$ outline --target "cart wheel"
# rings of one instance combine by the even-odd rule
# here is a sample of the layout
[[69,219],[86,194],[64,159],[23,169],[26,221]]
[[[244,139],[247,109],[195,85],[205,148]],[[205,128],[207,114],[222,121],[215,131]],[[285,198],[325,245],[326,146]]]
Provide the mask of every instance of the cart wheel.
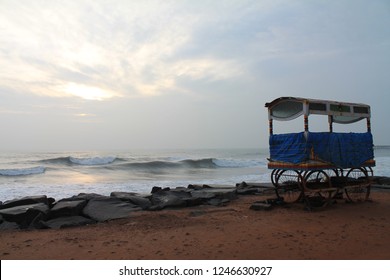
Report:
[[286,203],[293,203],[299,201],[302,197],[301,176],[299,172],[295,170],[281,170],[277,173],[276,182],[276,194],[278,198],[282,198]]
[[[342,177],[343,175],[343,169],[339,168],[332,169],[333,173],[334,172],[334,176],[338,177]],[[333,177],[333,174],[331,174],[332,175]]]
[[348,181],[348,185],[345,189],[345,192],[347,197],[349,201],[353,202],[366,201],[368,198],[370,194],[370,187],[371,189],[369,178],[367,172],[364,168],[353,168],[348,171],[347,175]]
[[368,177],[373,177],[374,173],[372,168],[370,167],[362,167],[366,172]]
[[[318,208],[318,206],[325,206],[329,204],[333,198],[337,194],[337,190],[332,187],[332,183],[329,176],[325,171],[321,170],[314,170],[307,173],[304,178],[304,184],[306,191],[307,189],[308,194],[305,198],[306,202],[311,204],[315,204]],[[309,196],[310,192],[314,195]]]
[[278,173],[282,170],[278,169],[274,169],[271,173],[271,181],[274,187],[276,187],[276,184]]

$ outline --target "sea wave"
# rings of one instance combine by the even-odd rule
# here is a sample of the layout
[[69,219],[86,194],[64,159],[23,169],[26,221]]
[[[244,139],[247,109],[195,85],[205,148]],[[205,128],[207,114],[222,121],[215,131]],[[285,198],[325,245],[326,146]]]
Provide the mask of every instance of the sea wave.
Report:
[[68,156],[66,157],[62,157],[40,160],[39,163],[53,165],[65,165],[97,166],[101,165],[110,169],[126,169],[130,168],[139,169],[150,169],[173,168],[190,168],[195,169],[200,168],[204,169],[225,168],[243,168],[260,166],[265,163],[254,160],[214,158],[201,158],[197,159],[185,158],[147,158],[149,159],[141,158],[120,158],[113,156],[82,157]]
[[0,176],[23,176],[37,174],[41,174],[45,172],[46,168],[42,166],[35,166],[37,167],[22,168],[4,169],[0,169]]
[[227,168],[234,168],[253,167],[261,165],[259,162],[243,160],[233,160],[210,158],[203,158],[201,159],[185,159],[177,161],[166,161],[162,160],[139,162],[132,162],[124,163],[120,165],[123,168],[128,168],[151,169],[174,168],[181,168],[204,169]]
[[42,163],[52,164],[77,165],[105,165],[110,164],[117,160],[118,160],[118,158],[113,156],[101,157],[77,157],[69,156],[67,157],[60,157],[41,160],[39,161]]
[[263,165],[263,163],[259,161],[255,160],[246,160],[228,159],[213,159],[213,163],[217,166],[219,167],[238,168],[251,167],[255,167]]
[[148,169],[152,169],[175,168],[213,168],[218,167],[214,164],[213,159],[209,158],[210,159],[188,159],[177,161],[165,161],[157,160],[153,161],[137,162],[132,162],[126,163],[119,165],[123,168],[127,168]]
[[69,161],[74,164],[85,165],[104,165],[109,164],[114,162],[117,158],[113,156],[103,157],[90,157],[82,158],[72,157],[73,156],[69,157]]

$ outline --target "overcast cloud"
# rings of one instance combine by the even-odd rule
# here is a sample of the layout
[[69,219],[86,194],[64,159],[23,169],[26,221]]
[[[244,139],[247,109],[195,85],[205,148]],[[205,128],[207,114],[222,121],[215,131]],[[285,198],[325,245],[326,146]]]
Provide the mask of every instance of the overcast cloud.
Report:
[[[390,1],[274,1],[144,1],[14,1],[0,0],[0,124],[3,132],[0,140],[1,150],[59,150],[165,148],[193,148],[268,147],[267,113],[263,104],[281,96],[294,96],[366,103],[372,105],[374,142],[379,145],[390,144],[390,136],[388,126],[390,99]],[[303,125],[294,122],[294,129],[301,132]]]

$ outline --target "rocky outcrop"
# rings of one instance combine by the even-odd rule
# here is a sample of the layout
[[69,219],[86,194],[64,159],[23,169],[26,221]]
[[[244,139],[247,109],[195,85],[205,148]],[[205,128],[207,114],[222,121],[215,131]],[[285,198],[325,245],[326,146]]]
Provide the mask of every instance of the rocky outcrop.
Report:
[[64,200],[62,200],[57,203],[53,207],[50,212],[50,218],[56,218],[66,216],[76,216],[80,215],[83,209],[86,205],[87,204],[87,200],[68,200],[70,201]]
[[141,195],[136,193],[126,192],[112,192],[109,197],[94,193],[82,193],[68,198],[64,198],[56,202],[52,199],[44,195],[40,196],[31,196],[4,202],[0,207],[0,229],[31,228],[52,228],[56,229],[60,228],[83,225],[128,217],[134,212],[143,210],[150,211],[155,211],[167,208],[175,208],[190,207],[198,205],[207,205],[220,206],[225,205],[237,197],[237,188],[232,186],[208,185],[189,185],[188,187],[166,188],[154,187],[149,195]]
[[20,225],[20,228],[24,228],[35,227],[35,225],[39,223],[39,221],[46,219],[48,215],[50,210],[48,205],[44,203],[34,203],[36,204],[21,205],[3,209],[0,210],[0,215],[2,215],[3,219],[8,222],[14,222]]
[[145,210],[146,209],[148,209],[152,204],[149,198],[145,197],[142,196],[136,193],[122,192],[113,192],[109,195],[112,197],[114,197],[131,203],[140,207]]
[[81,216],[68,216],[64,217],[61,217],[42,222],[41,223],[42,228],[58,229],[70,227],[80,226],[97,223],[95,222],[97,221]]
[[132,212],[141,210],[142,208],[134,204],[127,202],[122,201],[121,199],[110,197],[97,197],[88,201],[88,202],[82,211],[83,215],[92,219],[96,221],[101,222],[109,220],[118,219],[128,217]]
[[[155,211],[170,208],[192,207],[198,205],[224,206],[241,195],[251,195],[274,194],[274,187],[269,183],[252,183],[242,182],[235,186],[219,185],[202,185],[192,184],[187,187],[168,188],[154,187],[149,195],[145,195],[129,192],[113,192],[108,196],[92,193],[83,193],[67,198],[62,199],[56,202],[53,198],[49,198],[45,195],[39,196],[30,196],[0,203],[0,230],[8,230],[34,228],[39,229],[45,228],[58,229],[68,227],[86,225],[116,219],[130,217],[136,211]],[[269,210],[275,206],[284,205],[283,199],[277,198],[254,202],[249,209],[260,211]],[[390,177],[372,177],[373,187],[389,190]]]
[[43,203],[47,205],[49,205],[49,201],[46,195],[43,195],[39,196],[30,196],[24,197],[20,199],[17,199],[6,201],[2,204],[0,205],[0,209],[12,208],[12,207],[28,205],[32,204]]

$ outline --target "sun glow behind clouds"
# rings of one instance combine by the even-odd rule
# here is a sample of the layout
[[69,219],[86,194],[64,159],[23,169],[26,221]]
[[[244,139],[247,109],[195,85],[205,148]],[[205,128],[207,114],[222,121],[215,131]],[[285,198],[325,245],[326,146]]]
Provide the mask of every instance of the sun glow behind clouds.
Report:
[[63,91],[66,93],[88,100],[103,101],[103,100],[111,98],[115,96],[115,94],[97,87],[86,86],[81,84],[69,83],[64,87]]

